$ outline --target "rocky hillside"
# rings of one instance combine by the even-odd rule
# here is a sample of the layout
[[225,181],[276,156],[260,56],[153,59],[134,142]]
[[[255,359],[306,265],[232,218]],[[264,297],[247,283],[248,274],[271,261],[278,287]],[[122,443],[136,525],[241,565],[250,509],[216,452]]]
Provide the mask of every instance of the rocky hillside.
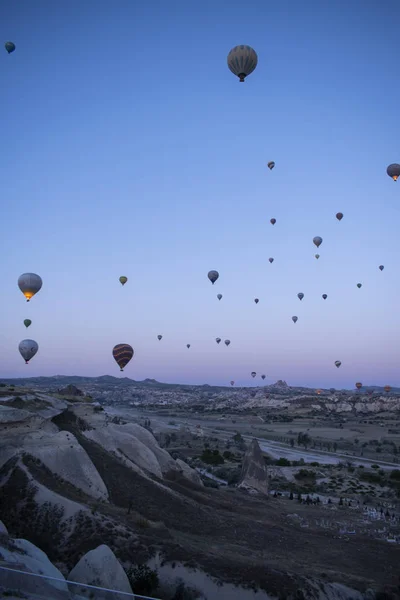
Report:
[[[13,540],[3,540],[13,556],[0,549],[0,566],[17,561],[31,571],[35,561],[42,561],[41,571],[51,570],[51,565],[43,566],[47,559],[66,578],[71,572],[84,583],[105,570],[103,565],[112,563],[113,584],[124,579],[119,568],[110,557],[112,552],[125,569],[148,562],[157,554],[162,554],[163,564],[177,561],[202,570],[223,581],[249,586],[267,593],[269,598],[283,597],[293,600],[302,589],[304,599],[360,598],[367,588],[379,589],[384,585],[397,585],[397,567],[400,557],[400,548],[366,537],[344,543],[324,531],[302,528],[291,519],[285,505],[266,498],[267,479],[257,443],[251,446],[243,465],[241,487],[214,488],[204,487],[197,473],[181,459],[176,460],[158,444],[150,430],[111,416],[96,402],[78,394],[73,397],[8,387],[4,388],[0,400],[0,516]],[[29,564],[20,558],[21,552],[31,553],[33,558]],[[29,542],[47,554],[46,560],[32,549]],[[354,588],[353,596],[340,585]],[[0,572],[0,585],[4,584],[4,572]]]

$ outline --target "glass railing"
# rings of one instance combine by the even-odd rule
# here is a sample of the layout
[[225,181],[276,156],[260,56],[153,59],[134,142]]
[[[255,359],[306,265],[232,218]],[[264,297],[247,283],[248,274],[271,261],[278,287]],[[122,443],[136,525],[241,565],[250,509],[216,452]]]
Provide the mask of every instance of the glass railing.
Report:
[[156,598],[148,596],[109,589],[92,585],[75,582],[67,580],[26,571],[16,564],[15,568],[0,566],[0,598],[7,598],[11,600],[22,598],[33,600],[161,600]]

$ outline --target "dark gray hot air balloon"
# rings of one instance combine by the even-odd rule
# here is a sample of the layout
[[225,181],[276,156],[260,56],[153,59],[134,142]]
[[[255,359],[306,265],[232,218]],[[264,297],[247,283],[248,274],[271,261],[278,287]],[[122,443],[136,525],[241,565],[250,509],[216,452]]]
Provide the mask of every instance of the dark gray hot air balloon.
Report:
[[320,258],[320,255],[319,254],[315,254],[315,258],[318,259]]
[[255,298],[254,301],[257,305],[259,303],[259,299],[257,298]]
[[230,341],[229,339],[226,339],[225,342],[224,342],[227,347],[229,346],[231,342]]
[[213,284],[217,281],[219,277],[219,273],[216,270],[212,270],[208,272],[208,277],[212,284]]
[[274,262],[274,258],[270,257],[269,260],[270,263],[272,264]]
[[19,343],[19,351],[21,355],[24,359],[26,364],[35,356],[39,348],[37,342],[33,340],[29,339],[25,339]]
[[186,345],[188,349],[189,349],[191,345],[189,344]]
[[314,244],[317,248],[322,244],[323,240],[320,236],[316,236],[313,238],[313,242]]
[[357,287],[360,289],[362,286],[362,284],[361,283],[357,283]]
[[322,298],[325,300],[326,300],[328,296],[326,295],[328,294],[322,294]]
[[292,316],[292,320],[295,324],[298,320],[298,317],[296,316]]
[[221,300],[223,296],[221,295],[223,294],[217,294],[218,301],[219,300]]
[[396,182],[400,175],[400,164],[394,163],[392,164],[390,164],[387,168],[387,174]]
[[230,384],[231,384],[232,387],[235,383],[235,381],[231,380]]
[[384,269],[384,265],[380,265],[379,268],[382,272]]
[[276,219],[275,218],[271,218],[270,221],[270,222],[273,226],[276,222]]
[[24,325],[26,326],[27,329],[31,324],[33,322],[29,319],[25,319],[24,321]]
[[300,300],[300,301],[304,298],[304,294],[302,293],[298,293],[297,295]]
[[266,377],[266,376],[264,373],[262,376],[261,374],[261,377],[264,381]]
[[5,48],[6,50],[9,54],[15,51],[16,47],[14,43],[9,41],[8,40],[5,44]]
[[334,363],[337,368],[339,368],[341,365],[341,361],[337,360],[336,359],[335,363]]
[[270,170],[272,170],[275,166],[275,162],[273,161],[269,161],[267,165]]
[[29,302],[32,297],[41,289],[42,285],[42,280],[40,276],[36,274],[32,273],[24,273],[19,277],[18,282],[18,286],[24,295],[28,302]]
[[339,212],[336,215],[337,220],[341,221],[343,217],[343,213]]
[[216,340],[216,341],[218,345],[221,341],[221,338],[217,337]]
[[239,45],[231,49],[228,55],[227,60],[228,66],[231,72],[238,77],[240,82],[244,82],[246,77],[254,71],[258,62],[258,58],[254,49],[246,45]]
[[251,372],[251,375],[254,379],[256,375],[256,372]]
[[160,335],[157,335],[158,340],[161,341],[163,336],[159,334]]

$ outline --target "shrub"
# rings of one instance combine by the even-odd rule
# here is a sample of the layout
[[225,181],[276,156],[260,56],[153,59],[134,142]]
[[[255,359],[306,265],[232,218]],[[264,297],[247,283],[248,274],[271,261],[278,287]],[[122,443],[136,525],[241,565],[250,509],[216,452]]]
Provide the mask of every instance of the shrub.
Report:
[[291,466],[291,461],[283,457],[281,457],[276,461],[276,465],[279,466]]
[[158,576],[157,571],[150,569],[147,565],[143,564],[132,567],[127,571],[127,575],[132,588],[135,594],[150,594],[157,588],[159,584],[159,580]]

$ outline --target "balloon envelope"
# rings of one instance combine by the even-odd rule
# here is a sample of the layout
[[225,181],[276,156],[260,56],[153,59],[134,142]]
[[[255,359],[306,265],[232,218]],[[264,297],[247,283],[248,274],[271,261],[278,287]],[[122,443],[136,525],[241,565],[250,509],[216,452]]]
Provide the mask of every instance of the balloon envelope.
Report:
[[274,262],[274,258],[270,257],[269,260],[270,263],[272,264]]
[[228,346],[229,346],[231,342],[229,342],[231,341],[227,339],[226,341],[225,339],[225,345]]
[[322,298],[325,300],[326,300],[328,296],[326,295],[328,294],[322,294]]
[[323,240],[320,236],[316,236],[313,238],[313,242],[316,247],[318,247],[322,244]]
[[384,265],[380,265],[379,268],[382,272],[384,269]]
[[341,361],[337,361],[339,360],[335,361],[335,365],[338,369],[341,365]]
[[257,298],[255,298],[254,301],[257,305],[259,303],[259,299]]
[[189,349],[190,348],[190,344],[187,344],[187,348]]
[[216,338],[217,345],[218,344],[221,342],[221,338]]
[[218,300],[221,300],[223,296],[221,295],[223,294],[218,294],[217,296]]
[[31,324],[33,322],[29,319],[25,319],[24,321],[24,325],[26,326],[27,329]]
[[254,378],[256,376],[256,372],[251,372],[251,376]]
[[18,285],[21,291],[24,295],[28,302],[41,288],[42,286],[42,280],[40,276],[34,273],[24,273],[19,277],[18,281]]
[[212,284],[213,284],[218,280],[219,276],[219,275],[218,271],[214,270],[212,270],[208,272],[208,277]]
[[163,336],[159,334],[160,335],[157,335],[158,340],[160,341],[161,340]]
[[275,218],[271,218],[270,221],[270,222],[273,226],[276,222],[276,219]]
[[394,163],[392,164],[390,164],[387,168],[387,174],[396,182],[400,175],[400,164]]
[[13,42],[7,41],[5,44],[5,48],[6,50],[9,54],[15,51],[16,46],[15,45]]
[[298,293],[297,295],[300,300],[302,300],[304,297],[304,293]]
[[115,360],[119,366],[121,371],[123,371],[124,367],[128,364],[134,355],[134,351],[132,347],[128,344],[121,343],[123,344],[117,344],[113,349],[112,353]]
[[126,285],[125,284],[128,280],[129,279],[125,276],[121,276],[120,278],[119,276],[119,280],[122,285]]
[[21,355],[24,359],[27,365],[29,360],[33,358],[38,351],[39,347],[36,341],[29,339],[25,339],[19,343],[19,351]]
[[275,162],[273,161],[269,161],[267,165],[270,170],[272,170],[274,168],[275,164]]
[[336,215],[336,217],[339,221],[342,220],[343,216],[343,213],[339,212]]
[[295,324],[297,322],[298,318],[297,316],[292,316],[292,320]]
[[239,78],[240,82],[244,82],[245,78],[255,70],[258,62],[258,58],[254,49],[246,45],[239,45],[231,49],[227,58],[227,63],[231,72]]

